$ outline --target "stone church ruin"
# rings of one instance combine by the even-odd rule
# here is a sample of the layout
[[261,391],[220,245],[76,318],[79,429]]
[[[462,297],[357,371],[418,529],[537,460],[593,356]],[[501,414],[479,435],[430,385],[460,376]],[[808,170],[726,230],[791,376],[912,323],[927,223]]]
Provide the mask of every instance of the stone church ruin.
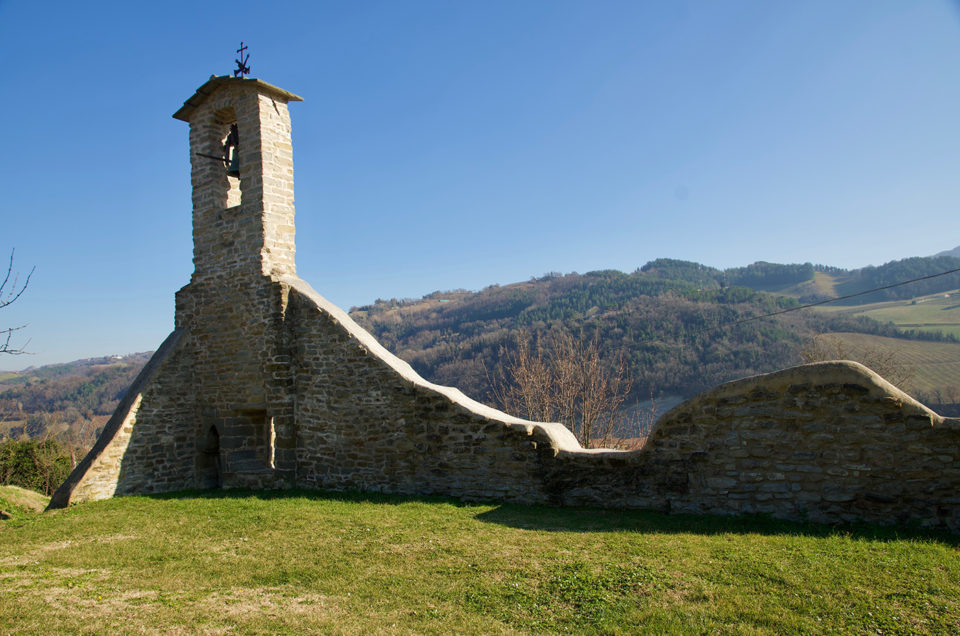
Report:
[[194,270],[190,282],[176,293],[175,328],[131,386],[91,451],[52,497],[50,508],[115,496],[213,488],[358,490],[527,503],[639,508],[692,513],[765,513],[776,517],[827,522],[855,521],[910,522],[960,531],[960,420],[942,418],[858,363],[844,362],[812,364],[728,383],[685,402],[661,417],[644,447],[635,451],[584,449],[562,424],[527,422],[471,400],[456,389],[430,384],[295,274],[293,162],[288,104],[302,98],[256,78],[213,76],[173,116],[189,123],[193,214]]

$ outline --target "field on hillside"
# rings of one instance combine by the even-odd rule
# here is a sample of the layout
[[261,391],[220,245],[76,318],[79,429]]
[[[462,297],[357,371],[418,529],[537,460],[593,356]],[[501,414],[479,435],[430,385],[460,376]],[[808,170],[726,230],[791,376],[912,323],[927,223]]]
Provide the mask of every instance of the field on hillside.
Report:
[[0,631],[22,633],[438,633],[512,634],[523,633],[727,633],[731,634],[834,633],[960,633],[960,537],[867,527],[840,529],[763,520],[485,504],[466,505],[446,500],[309,493],[219,493],[114,499],[0,525]]
[[901,363],[908,366],[912,377],[911,386],[901,387],[912,393],[919,391],[931,396],[939,390],[943,394],[950,393],[952,389],[960,392],[960,343],[918,341],[856,333],[829,334],[850,345],[853,352],[859,348],[891,351]]
[[790,296],[797,298],[828,298],[837,296],[836,287],[836,276],[825,272],[815,271],[812,279],[797,283],[791,283],[779,285],[765,285],[762,290],[775,294]]
[[939,332],[960,338],[960,289],[950,292],[923,297],[911,300],[899,300],[854,306],[825,305],[818,309],[837,314],[856,316],[862,315],[883,322],[891,322],[901,328],[929,332]]

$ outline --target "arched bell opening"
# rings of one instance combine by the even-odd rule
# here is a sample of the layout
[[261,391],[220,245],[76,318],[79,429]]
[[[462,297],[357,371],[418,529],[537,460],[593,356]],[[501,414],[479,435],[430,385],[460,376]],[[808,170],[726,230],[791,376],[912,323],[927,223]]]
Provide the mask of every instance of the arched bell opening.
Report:
[[201,144],[203,149],[197,153],[200,160],[209,161],[214,168],[213,174],[217,175],[216,198],[221,202],[218,207],[225,209],[240,205],[242,201],[240,182],[240,133],[235,112],[231,106],[215,111],[213,115],[213,125],[204,132],[205,141]]
[[220,436],[215,426],[210,426],[203,444],[200,446],[197,461],[197,488],[202,489],[216,489],[222,487],[222,476],[220,442]]

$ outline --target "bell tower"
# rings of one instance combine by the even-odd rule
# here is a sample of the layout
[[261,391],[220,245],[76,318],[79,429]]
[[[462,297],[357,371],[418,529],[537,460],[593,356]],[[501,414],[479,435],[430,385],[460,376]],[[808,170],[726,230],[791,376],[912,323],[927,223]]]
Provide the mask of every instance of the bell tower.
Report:
[[293,169],[290,120],[287,104],[292,101],[303,101],[301,97],[257,79],[244,77],[212,76],[173,116],[189,123],[193,215],[194,267],[193,282],[224,277],[268,276],[274,278],[295,274]]
[[183,333],[184,346],[191,351],[188,375],[193,412],[188,418],[196,487],[273,487],[291,483],[295,473],[295,439],[292,353],[286,321],[290,278],[296,278],[294,232],[294,184],[289,101],[303,101],[300,97],[255,78],[212,76],[173,116],[189,123],[194,255],[194,270],[189,283],[176,294],[176,328]]

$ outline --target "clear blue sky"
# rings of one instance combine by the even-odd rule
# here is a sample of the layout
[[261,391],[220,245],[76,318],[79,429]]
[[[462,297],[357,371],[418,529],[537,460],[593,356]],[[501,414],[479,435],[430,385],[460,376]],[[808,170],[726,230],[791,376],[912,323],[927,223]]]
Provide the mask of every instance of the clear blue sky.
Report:
[[173,326],[173,294],[192,274],[187,126],[170,116],[211,74],[230,74],[240,39],[250,46],[252,74],[306,98],[292,105],[299,273],[322,294],[345,308],[382,298],[418,297],[431,291],[511,283],[550,271],[632,270],[659,256],[729,267],[758,261],[822,263],[853,268],[960,246],[960,7],[946,0],[702,1],[441,0],[289,2],[51,2],[0,0],[0,174],[1,254],[15,247],[18,269],[37,268],[29,291],[17,304],[0,311],[0,327],[26,322],[31,356],[0,358],[0,370],[155,348]]

